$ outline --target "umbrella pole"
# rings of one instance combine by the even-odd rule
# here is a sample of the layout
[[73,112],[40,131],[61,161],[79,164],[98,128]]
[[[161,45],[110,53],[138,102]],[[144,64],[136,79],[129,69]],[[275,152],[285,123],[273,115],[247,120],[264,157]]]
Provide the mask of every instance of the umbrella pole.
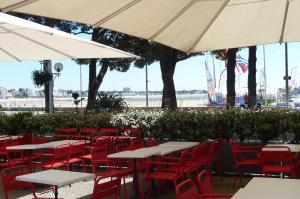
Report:
[[149,105],[148,90],[148,64],[146,63],[145,67],[145,71],[146,75],[145,73],[146,77],[146,105],[147,109]]
[[289,106],[289,87],[288,83],[289,79],[288,72],[288,46],[286,42],[285,44],[285,79],[286,95],[286,108],[290,107]]

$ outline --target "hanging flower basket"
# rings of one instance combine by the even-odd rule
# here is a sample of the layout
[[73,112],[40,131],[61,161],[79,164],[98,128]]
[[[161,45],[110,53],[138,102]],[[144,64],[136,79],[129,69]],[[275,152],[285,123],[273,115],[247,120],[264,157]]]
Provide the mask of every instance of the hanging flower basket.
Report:
[[40,87],[44,85],[46,83],[52,80],[53,79],[53,75],[50,73],[46,71],[40,70],[34,70],[32,73],[32,78],[33,82],[36,87]]

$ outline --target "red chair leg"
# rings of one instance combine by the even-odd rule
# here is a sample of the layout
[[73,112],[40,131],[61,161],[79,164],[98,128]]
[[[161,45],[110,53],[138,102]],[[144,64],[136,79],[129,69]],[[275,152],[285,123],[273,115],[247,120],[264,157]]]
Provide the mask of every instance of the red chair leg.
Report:
[[128,198],[127,197],[126,184],[125,177],[124,175],[123,180],[124,194],[124,199]]

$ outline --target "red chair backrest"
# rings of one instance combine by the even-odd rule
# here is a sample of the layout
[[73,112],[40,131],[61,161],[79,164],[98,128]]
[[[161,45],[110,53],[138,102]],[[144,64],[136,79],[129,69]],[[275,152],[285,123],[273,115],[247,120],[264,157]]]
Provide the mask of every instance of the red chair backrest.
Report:
[[149,138],[151,139],[146,140],[146,142],[145,146],[148,147],[157,146],[161,143],[159,141],[153,138]]
[[143,139],[142,129],[140,128],[128,128],[128,127],[124,129],[124,134],[130,136],[135,137],[139,137],[137,138]]
[[32,188],[32,183],[20,181],[17,181],[15,178],[18,176],[27,174],[31,173],[31,168],[30,166],[20,165],[22,166],[18,166],[10,167],[6,168],[1,171],[2,186],[3,186],[5,198],[8,199],[8,191],[13,190],[20,188],[24,188],[27,187]]
[[78,142],[73,142],[70,147],[70,158],[76,157],[84,155],[85,151],[85,142],[81,141],[76,141]]
[[200,194],[214,194],[214,191],[212,186],[212,182],[211,175],[206,171],[208,170],[203,170],[197,177],[197,179],[200,191]]
[[58,129],[60,130],[59,131],[63,133],[76,133],[77,132],[77,128],[67,128],[62,127]]
[[180,159],[180,163],[183,164],[191,160],[190,153],[190,151],[188,150],[184,150],[182,151],[181,152]]
[[120,143],[122,144],[117,144],[115,147],[115,152],[119,152],[129,150],[128,146],[129,148],[128,144],[124,143]]
[[107,159],[107,155],[109,154],[107,142],[107,139],[101,139],[101,138],[96,141],[94,149],[93,149],[91,154],[92,158],[92,160],[100,160]]
[[197,188],[193,180],[189,179],[187,179],[176,186],[176,199],[199,199],[198,192]]
[[204,157],[208,157],[210,153],[211,146],[210,142],[204,142],[206,143],[202,143],[202,144],[197,146],[193,148],[192,155],[192,161],[196,161],[200,159],[201,161],[203,158]]
[[46,137],[44,136],[33,136],[32,139],[32,144],[39,144],[48,143],[48,141]]
[[98,132],[97,128],[80,128],[79,132],[82,133],[93,135],[94,135]]
[[130,141],[129,150],[135,150],[140,148],[144,148],[145,146],[143,140],[136,138],[137,139],[133,139]]
[[230,140],[230,146],[233,158],[234,163],[240,162],[239,161],[241,158],[239,154],[239,148],[240,150],[239,145],[239,143],[235,140]]
[[223,143],[223,139],[221,138],[213,140],[211,148],[211,156],[215,158],[216,158],[220,157],[221,153],[221,148]]
[[264,146],[260,152],[259,156],[262,164],[265,165],[292,165],[293,163],[293,159],[292,154],[289,147],[285,146]]
[[98,132],[99,132],[99,135],[108,136],[118,136],[119,134],[119,129],[117,128],[100,128]]
[[117,199],[121,184],[121,179],[119,178],[111,179],[110,181],[106,181],[102,183],[99,182],[104,178],[100,177],[96,177],[94,183],[94,188],[93,190],[92,199],[100,199],[105,198],[110,196],[114,196],[115,199]]
[[32,142],[32,134],[31,133],[27,133],[22,136],[18,137],[18,143],[22,145],[27,144],[31,144]]
[[71,148],[70,146],[72,145],[68,144],[62,144],[60,145],[55,147],[53,153],[52,161],[52,165],[57,162],[68,162],[70,157],[70,152]]

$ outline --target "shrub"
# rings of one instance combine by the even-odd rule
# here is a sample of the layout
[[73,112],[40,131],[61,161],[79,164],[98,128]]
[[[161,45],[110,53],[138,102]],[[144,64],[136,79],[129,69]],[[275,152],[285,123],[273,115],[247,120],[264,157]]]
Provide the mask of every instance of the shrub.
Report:
[[263,142],[276,139],[281,139],[294,142],[300,142],[300,112],[286,109],[268,109],[254,110],[232,109],[222,109],[180,110],[174,111],[158,110],[127,109],[121,112],[108,112],[79,114],[73,113],[61,113],[34,115],[29,112],[19,113],[12,115],[0,114],[0,134],[18,134],[27,132],[31,132],[37,134],[50,134],[57,131],[60,126],[77,128],[86,127],[93,127],[98,128],[112,126],[117,127],[121,130],[128,126],[142,128],[145,137],[155,137],[162,140],[176,140],[199,141],[221,137],[228,139],[236,136],[242,140],[259,140]]

